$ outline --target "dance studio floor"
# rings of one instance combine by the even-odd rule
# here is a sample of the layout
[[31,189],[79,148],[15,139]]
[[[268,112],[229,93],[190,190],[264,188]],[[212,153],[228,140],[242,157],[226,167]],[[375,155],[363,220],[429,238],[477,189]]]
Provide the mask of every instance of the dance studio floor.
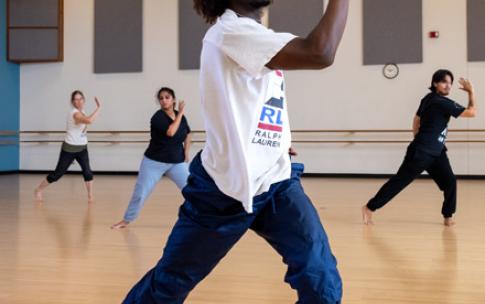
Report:
[[[96,176],[96,201],[91,205],[87,205],[82,177],[70,174],[46,190],[44,203],[40,204],[33,201],[33,189],[43,176],[39,175],[0,175],[0,304],[55,304],[94,303],[99,304],[120,303],[129,289],[159,258],[171,227],[175,220],[181,196],[174,185],[168,180],[163,180],[147,202],[140,219],[126,230],[110,230],[110,225],[120,220],[135,182],[135,176]],[[369,304],[419,303],[434,304],[485,304],[485,181],[459,181],[457,227],[447,228],[441,226],[441,194],[430,180],[420,180],[414,183],[375,217],[376,226],[366,227],[361,224],[360,207],[382,184],[382,179],[332,179],[306,178],[303,185],[319,211],[328,234],[344,280],[344,303]],[[186,303],[210,304],[295,303],[295,293],[283,281],[285,269],[280,257],[262,240],[249,231],[208,278],[191,293]]]

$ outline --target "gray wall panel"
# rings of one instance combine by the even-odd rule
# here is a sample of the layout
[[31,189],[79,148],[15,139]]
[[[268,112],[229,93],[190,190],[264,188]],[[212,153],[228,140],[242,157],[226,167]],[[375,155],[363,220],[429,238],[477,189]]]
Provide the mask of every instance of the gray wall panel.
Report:
[[322,17],[324,8],[324,0],[277,0],[270,6],[269,13],[269,27],[274,30],[280,32],[289,32],[302,37],[306,37]]
[[10,22],[9,26],[13,27],[18,26],[58,26],[58,0],[10,0],[9,4]]
[[200,55],[202,47],[202,41],[204,36],[210,25],[206,24],[202,17],[196,13],[193,7],[193,0],[179,0],[179,69],[184,70],[199,69],[200,65]]
[[485,61],[485,0],[468,0],[467,5],[467,25],[468,37],[467,41],[468,47],[468,61],[474,62],[475,61]]
[[95,73],[113,73],[142,72],[143,14],[143,0],[95,0],[95,26],[94,67]]
[[422,0],[364,0],[363,5],[363,17],[364,22],[363,26],[364,36],[364,65],[373,65],[391,63],[421,63],[423,58]]
[[12,29],[10,32],[9,51],[12,59],[19,60],[36,60],[40,58],[43,60],[56,60],[58,56],[58,33],[56,29]]

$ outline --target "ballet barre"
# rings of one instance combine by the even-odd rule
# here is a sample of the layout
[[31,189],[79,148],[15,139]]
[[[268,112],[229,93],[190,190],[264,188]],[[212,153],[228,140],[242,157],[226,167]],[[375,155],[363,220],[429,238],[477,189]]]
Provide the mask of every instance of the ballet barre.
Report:
[[[292,140],[292,143],[305,144],[367,144],[407,144],[411,142],[411,140]],[[132,144],[141,143],[145,144],[149,143],[149,140],[120,140],[116,141],[110,140],[90,140],[89,143],[114,144]],[[36,143],[40,144],[45,143],[63,143],[63,140],[20,140],[19,143]],[[446,143],[485,143],[485,140],[447,140]],[[192,143],[205,143],[205,140],[191,140]],[[0,141],[0,144],[4,143]]]
[[[340,130],[334,129],[317,129],[313,130],[309,129],[303,130],[292,130],[292,133],[303,133],[301,134],[310,133],[378,133],[410,133],[413,131],[409,129],[344,129]],[[99,130],[88,131],[89,134],[113,134],[117,135],[124,134],[148,134],[151,132],[148,130],[125,130],[121,131]],[[9,135],[26,134],[64,134],[66,130],[27,130],[25,131],[0,131],[0,135],[5,132],[13,132]],[[447,132],[462,133],[485,133],[485,129],[451,129]],[[199,134],[203,134],[206,132],[203,130],[192,130],[191,133]]]
[[[363,135],[382,134],[411,134],[413,131],[406,129],[361,129],[329,130],[319,129],[311,130],[293,130],[292,135],[330,135],[335,134],[344,135],[354,135],[359,134]],[[408,144],[413,138],[393,139],[349,139],[345,137],[344,139],[314,139],[294,138],[291,143],[298,144]],[[0,131],[0,135],[21,135],[20,143],[25,144],[34,143],[38,144],[53,143],[62,143],[63,139],[49,139],[21,138],[35,135],[42,135],[47,136],[51,135],[58,136],[64,134],[65,130],[28,130],[19,132],[13,131]],[[95,137],[105,135],[110,136],[137,135],[149,135],[151,131],[145,130],[95,130],[87,132]],[[91,139],[88,143],[99,144],[147,144],[149,139],[115,139]],[[485,139],[448,139],[447,144],[478,144],[485,143]],[[461,133],[465,134],[470,133],[485,133],[485,129],[450,129],[448,133]],[[192,133],[201,137],[206,133],[202,130],[193,130]],[[204,138],[197,138],[190,141],[193,143],[205,143]],[[1,145],[10,144],[17,144],[17,142],[7,141],[0,141]]]

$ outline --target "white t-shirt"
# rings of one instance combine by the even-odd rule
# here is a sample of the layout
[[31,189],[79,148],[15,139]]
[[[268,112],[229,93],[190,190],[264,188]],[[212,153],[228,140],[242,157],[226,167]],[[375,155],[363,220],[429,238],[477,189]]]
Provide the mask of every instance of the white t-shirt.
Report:
[[291,142],[291,136],[286,103],[284,77],[281,71],[267,69],[265,65],[289,42],[296,37],[290,33],[276,33],[250,18],[238,17],[234,11],[228,9],[208,31],[204,39],[201,57],[200,83],[202,110],[207,136],[206,144],[202,154],[202,164],[222,192],[242,202],[246,212],[253,213],[252,201],[254,196],[268,191],[271,185],[289,178],[291,173],[291,165],[288,152]]
[[73,107],[72,108],[68,115],[66,123],[66,129],[65,142],[69,144],[78,146],[87,145],[88,142],[86,134],[86,124],[76,124],[74,118],[74,114],[81,111]]

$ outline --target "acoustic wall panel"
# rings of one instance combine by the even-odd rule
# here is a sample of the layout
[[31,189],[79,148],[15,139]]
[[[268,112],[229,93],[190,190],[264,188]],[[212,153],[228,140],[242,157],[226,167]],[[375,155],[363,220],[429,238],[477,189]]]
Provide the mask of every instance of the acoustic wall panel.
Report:
[[20,62],[54,62],[63,60],[63,0],[7,0],[7,56],[9,61]]
[[15,58],[20,61],[30,60],[33,58],[41,58],[44,60],[56,60],[58,55],[58,37],[57,30],[53,29],[50,30],[46,29],[43,30],[39,29],[14,29],[10,31],[9,54],[15,54]]
[[422,0],[363,0],[363,27],[364,49],[364,65],[374,65],[390,63],[421,63],[423,58],[422,17]]
[[94,67],[95,73],[119,73],[142,72],[143,30],[143,0],[95,0],[95,26]]
[[270,6],[268,18],[269,20],[269,27],[278,32],[289,32],[301,37],[306,37],[317,24],[323,15],[324,7],[324,0],[301,0],[297,1],[293,0],[277,0]]
[[193,0],[179,0],[179,69],[184,70],[199,69],[200,65],[200,55],[202,47],[202,41],[204,36],[210,25],[205,22],[202,17],[196,13],[193,7]]
[[467,5],[467,19],[468,43],[468,61],[472,62],[479,61],[485,61],[485,0],[468,0]]
[[29,26],[50,26],[54,27],[58,26],[58,12],[59,14],[58,0],[10,0],[9,10],[10,18],[10,27]]

